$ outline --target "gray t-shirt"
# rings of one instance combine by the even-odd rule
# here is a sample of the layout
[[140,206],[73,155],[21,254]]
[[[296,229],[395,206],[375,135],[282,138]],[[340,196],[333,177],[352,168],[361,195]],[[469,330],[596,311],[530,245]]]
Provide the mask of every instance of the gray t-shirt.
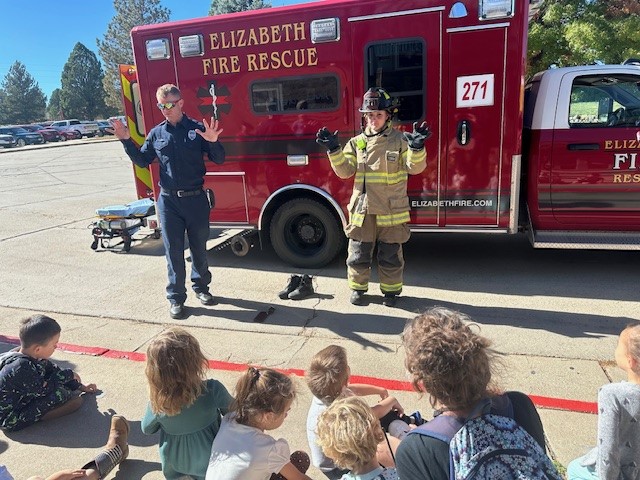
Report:
[[327,407],[323,402],[314,396],[310,406],[307,418],[307,435],[309,447],[311,454],[311,459],[312,465],[324,472],[330,471],[336,468],[336,466],[332,460],[324,455],[321,448],[316,442],[317,436],[316,430],[319,416]]
[[599,390],[598,399],[598,421],[597,446],[584,456],[582,462],[584,466],[595,465],[600,480],[635,480],[640,478],[640,385],[626,382],[606,384]]

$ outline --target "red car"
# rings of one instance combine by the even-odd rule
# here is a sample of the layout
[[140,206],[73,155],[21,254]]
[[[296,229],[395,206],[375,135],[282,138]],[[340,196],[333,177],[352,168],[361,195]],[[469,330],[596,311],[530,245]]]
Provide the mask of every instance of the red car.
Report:
[[33,124],[29,125],[22,125],[22,128],[32,132],[36,132],[41,134],[46,142],[55,142],[64,140],[61,134],[55,129],[37,124]]
[[62,138],[63,141],[70,140],[78,139],[82,138],[82,135],[78,132],[74,130],[68,130],[64,127],[55,127],[51,126],[53,127],[48,127],[57,131]]

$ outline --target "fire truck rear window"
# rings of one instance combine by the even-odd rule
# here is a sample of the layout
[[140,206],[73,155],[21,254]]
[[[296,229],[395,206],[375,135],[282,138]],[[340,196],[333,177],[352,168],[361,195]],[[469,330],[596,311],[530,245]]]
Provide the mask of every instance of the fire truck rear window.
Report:
[[295,77],[274,79],[256,82],[251,87],[252,108],[257,113],[294,113],[300,110],[318,111],[333,110],[337,108],[339,96],[338,81],[337,77],[331,76],[319,76],[315,77]]

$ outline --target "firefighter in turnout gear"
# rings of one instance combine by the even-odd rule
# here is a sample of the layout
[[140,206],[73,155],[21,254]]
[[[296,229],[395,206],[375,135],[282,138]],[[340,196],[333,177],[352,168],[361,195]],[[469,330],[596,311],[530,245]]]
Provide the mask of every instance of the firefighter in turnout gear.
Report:
[[420,126],[413,124],[413,132],[403,134],[392,128],[392,115],[397,112],[397,104],[383,88],[371,88],[364,94],[362,106],[359,110],[364,116],[365,126],[362,133],[354,137],[341,150],[336,131],[332,134],[326,127],[319,130],[316,141],[327,148],[332,168],[338,177],[345,179],[355,176],[353,191],[348,207],[349,223],[345,230],[349,243],[347,264],[348,282],[352,291],[350,302],[361,306],[364,302],[363,296],[368,289],[374,250],[377,242],[377,259],[380,288],[384,296],[383,303],[388,306],[394,306],[402,290],[404,262],[402,244],[408,241],[410,232],[407,224],[410,220],[407,187],[408,174],[420,174],[426,167],[426,154],[423,142],[431,135],[424,121]]

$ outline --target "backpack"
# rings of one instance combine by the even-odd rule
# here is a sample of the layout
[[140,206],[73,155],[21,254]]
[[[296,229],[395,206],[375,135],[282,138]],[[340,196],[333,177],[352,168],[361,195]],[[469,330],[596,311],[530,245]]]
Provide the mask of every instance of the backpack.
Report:
[[485,400],[475,408],[468,419],[441,416],[411,431],[410,434],[420,434],[439,439],[448,443],[450,452],[450,480],[488,479],[497,480],[562,480],[561,476],[544,451],[528,432],[518,425],[513,418],[490,413],[491,401]]

